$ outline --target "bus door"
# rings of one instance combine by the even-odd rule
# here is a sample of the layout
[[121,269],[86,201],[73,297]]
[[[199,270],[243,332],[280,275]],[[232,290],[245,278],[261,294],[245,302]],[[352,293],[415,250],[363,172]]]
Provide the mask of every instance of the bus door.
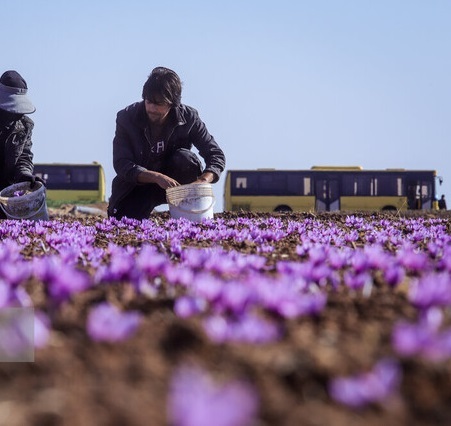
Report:
[[432,200],[434,195],[433,190],[433,182],[425,180],[410,180],[407,184],[407,198],[408,208],[414,210],[423,210],[432,209]]
[[315,182],[316,202],[316,211],[335,211],[340,209],[339,184],[338,177],[334,176],[322,176],[316,178]]
[[417,210],[421,209],[421,189],[420,185],[418,181],[408,181],[407,184],[407,199],[408,209],[413,210]]

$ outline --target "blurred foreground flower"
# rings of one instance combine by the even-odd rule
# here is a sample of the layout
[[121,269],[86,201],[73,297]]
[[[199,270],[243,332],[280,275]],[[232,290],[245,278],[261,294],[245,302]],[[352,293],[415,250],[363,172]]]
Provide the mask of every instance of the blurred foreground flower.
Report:
[[280,338],[282,333],[278,325],[265,319],[252,314],[246,314],[236,318],[228,318],[218,315],[214,315],[207,318],[203,324],[205,330],[211,340],[217,343],[222,343],[227,341],[234,342],[245,342],[255,344],[262,344],[275,341]]
[[178,369],[172,377],[168,405],[168,418],[173,426],[212,426],[243,426],[250,425],[254,419],[258,408],[258,398],[254,390],[250,385],[243,382],[236,381],[223,384],[215,383],[207,373],[199,368],[185,366]]
[[399,385],[401,372],[398,365],[395,361],[388,359],[384,359],[377,363],[372,371],[351,377],[338,378],[332,381],[330,385],[329,392],[332,398],[339,403],[352,407],[357,408],[365,406],[371,403],[379,403],[383,402],[393,395],[397,390]]
[[34,318],[34,310],[31,308],[5,308],[0,310],[0,362],[30,362],[34,361],[34,328],[33,324]]
[[438,362],[446,360],[451,357],[451,329],[447,329],[441,330],[443,319],[443,312],[438,308],[434,307],[423,312],[417,323],[409,323],[405,321],[401,321],[396,324],[393,330],[392,339],[392,344],[397,353],[402,356],[413,356],[418,355],[430,361]]
[[91,286],[91,280],[89,275],[72,264],[64,262],[60,257],[55,255],[48,257],[34,258],[32,262],[34,275],[45,283],[47,287],[49,295],[55,303],[61,303],[68,300],[75,294],[82,292]]
[[97,341],[116,342],[130,337],[136,330],[139,324],[141,317],[137,312],[121,312],[117,307],[105,302],[92,309],[88,316],[87,323],[87,331],[89,335],[93,340]]
[[440,273],[426,273],[419,278],[413,281],[413,282],[409,289],[409,299],[412,304],[418,308],[424,310],[434,306],[451,306],[451,279],[448,272],[442,272]]
[[36,311],[34,319],[34,344],[35,348],[41,348],[46,346],[50,338],[51,323],[49,317],[45,313],[40,311]]

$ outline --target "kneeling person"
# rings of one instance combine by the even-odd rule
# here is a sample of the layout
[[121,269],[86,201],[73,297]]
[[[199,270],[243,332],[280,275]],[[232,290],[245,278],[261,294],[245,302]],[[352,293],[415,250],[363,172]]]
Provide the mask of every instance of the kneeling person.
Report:
[[[181,103],[181,82],[179,76],[172,70],[162,67],[157,67],[151,73],[144,85],[142,95],[143,101],[133,104],[118,112],[116,120],[116,130],[113,142],[113,165],[117,175],[113,178],[111,195],[108,208],[108,216],[119,218],[126,217],[140,219],[148,218],[155,207],[166,203],[166,189],[188,183],[216,183],[225,167],[225,155],[200,118],[195,109]],[[204,169],[200,159],[191,150],[194,145],[206,164]]]

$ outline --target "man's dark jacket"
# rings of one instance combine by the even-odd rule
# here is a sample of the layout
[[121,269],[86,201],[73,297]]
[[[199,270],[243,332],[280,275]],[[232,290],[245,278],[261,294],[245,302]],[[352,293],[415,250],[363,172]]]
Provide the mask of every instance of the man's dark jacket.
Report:
[[156,146],[151,144],[147,116],[145,110],[144,101],[131,105],[118,112],[116,120],[116,131],[113,143],[113,165],[117,175],[113,179],[111,196],[109,202],[109,210],[112,211],[118,204],[125,197],[138,185],[137,178],[142,171],[149,170],[163,172],[165,161],[175,150],[182,148],[190,149],[195,146],[206,163],[204,171],[212,172],[215,176],[213,183],[217,182],[225,166],[225,156],[213,137],[208,131],[195,109],[184,104],[171,109],[168,119],[170,124],[164,138],[164,148],[156,150]]
[[23,180],[23,176],[29,175],[33,175],[33,163],[32,142],[31,138],[34,125],[33,121],[25,115],[9,127],[0,129],[0,143],[4,144],[4,152],[3,150],[4,159],[3,163],[0,167],[2,186],[5,187],[16,182]]

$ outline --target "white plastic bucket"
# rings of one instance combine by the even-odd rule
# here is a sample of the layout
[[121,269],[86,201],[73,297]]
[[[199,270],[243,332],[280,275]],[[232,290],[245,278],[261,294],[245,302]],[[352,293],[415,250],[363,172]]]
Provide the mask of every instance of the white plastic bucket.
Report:
[[0,206],[5,213],[8,219],[49,220],[46,202],[45,186],[40,182],[36,182],[33,188],[30,188],[30,182],[19,182],[3,189],[0,193]]
[[215,199],[212,188],[212,184],[188,184],[166,189],[166,196],[169,207],[170,214],[172,218],[184,218],[196,222],[200,222],[204,219],[213,219],[213,207],[215,203]]

